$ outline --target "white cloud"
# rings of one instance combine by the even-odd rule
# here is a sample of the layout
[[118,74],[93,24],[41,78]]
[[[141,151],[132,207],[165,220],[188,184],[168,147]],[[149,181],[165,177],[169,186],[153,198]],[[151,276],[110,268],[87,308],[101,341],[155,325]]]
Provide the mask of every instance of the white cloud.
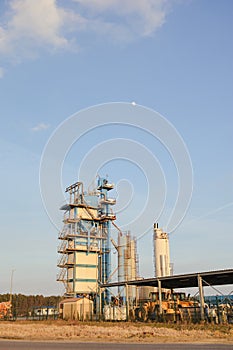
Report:
[[[88,34],[88,40],[95,40],[96,36],[104,39],[108,38],[112,41],[122,41],[126,42],[135,38],[152,35],[155,31],[163,25],[168,11],[168,0],[124,0],[124,2],[119,0],[46,0],[9,0],[5,6],[8,6],[5,12],[1,17],[3,22],[0,26],[0,53],[3,58],[4,54],[8,61],[19,62],[26,58],[36,57],[43,50],[50,51],[58,50],[77,49],[79,43],[76,39]],[[169,6],[174,0],[169,0]]]
[[64,28],[67,22],[73,18],[72,13],[56,5],[56,0],[10,0],[10,12],[5,15],[5,24],[0,27],[0,53],[8,55],[18,54],[18,59],[27,56],[34,56],[39,48],[44,48],[51,50],[65,48],[69,47],[69,40],[65,37]]
[[30,129],[35,132],[36,132],[48,129],[50,126],[49,124],[41,123],[38,124],[32,128]]
[[[104,26],[109,24],[111,29],[117,31],[121,37],[123,31],[131,37],[136,36],[147,36],[153,34],[158,28],[162,26],[169,9],[168,4],[168,0],[124,0],[124,3],[118,0],[72,0],[79,5],[81,10],[85,10],[86,18],[89,18],[89,24],[95,24],[97,19],[99,24]],[[170,0],[169,7],[171,4]]]

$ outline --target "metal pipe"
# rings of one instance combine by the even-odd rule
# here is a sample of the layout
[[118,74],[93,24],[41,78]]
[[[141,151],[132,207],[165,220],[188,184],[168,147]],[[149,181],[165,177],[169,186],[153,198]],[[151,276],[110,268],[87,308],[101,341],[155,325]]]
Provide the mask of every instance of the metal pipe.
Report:
[[112,221],[112,225],[115,227],[117,227],[115,228],[119,231],[120,235],[121,236],[122,236],[122,232],[118,226],[113,222],[115,221]]

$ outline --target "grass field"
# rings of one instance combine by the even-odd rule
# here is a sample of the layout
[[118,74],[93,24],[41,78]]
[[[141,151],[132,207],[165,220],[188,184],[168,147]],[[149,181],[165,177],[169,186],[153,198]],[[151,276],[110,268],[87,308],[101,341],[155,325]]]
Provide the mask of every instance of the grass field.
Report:
[[169,325],[150,323],[129,323],[123,322],[119,323],[107,322],[94,322],[90,323],[84,322],[71,322],[59,320],[53,321],[21,321],[11,322],[7,321],[0,322],[0,339],[31,340],[66,340],[79,341],[132,342],[152,342],[156,343],[175,342],[188,342],[211,343],[228,343],[233,344],[233,325],[227,325]]

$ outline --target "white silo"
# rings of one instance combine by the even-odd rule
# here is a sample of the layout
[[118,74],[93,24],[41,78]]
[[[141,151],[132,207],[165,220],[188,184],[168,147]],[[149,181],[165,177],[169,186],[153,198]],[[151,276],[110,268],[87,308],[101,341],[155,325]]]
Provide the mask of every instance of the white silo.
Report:
[[162,229],[158,227],[158,223],[154,223],[154,252],[155,272],[155,276],[157,277],[170,276],[171,274],[170,254],[169,247],[169,237],[167,233],[163,232],[163,230]]

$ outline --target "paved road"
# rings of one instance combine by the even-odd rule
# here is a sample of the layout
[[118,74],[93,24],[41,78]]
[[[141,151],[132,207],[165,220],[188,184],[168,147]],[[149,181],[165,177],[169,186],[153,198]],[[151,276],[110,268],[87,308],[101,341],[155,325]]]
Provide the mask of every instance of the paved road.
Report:
[[43,349],[50,350],[85,350],[89,349],[94,350],[141,350],[208,350],[233,350],[233,345],[217,344],[135,344],[131,344],[97,343],[91,343],[57,342],[39,342],[17,341],[0,341],[0,350],[39,350]]

